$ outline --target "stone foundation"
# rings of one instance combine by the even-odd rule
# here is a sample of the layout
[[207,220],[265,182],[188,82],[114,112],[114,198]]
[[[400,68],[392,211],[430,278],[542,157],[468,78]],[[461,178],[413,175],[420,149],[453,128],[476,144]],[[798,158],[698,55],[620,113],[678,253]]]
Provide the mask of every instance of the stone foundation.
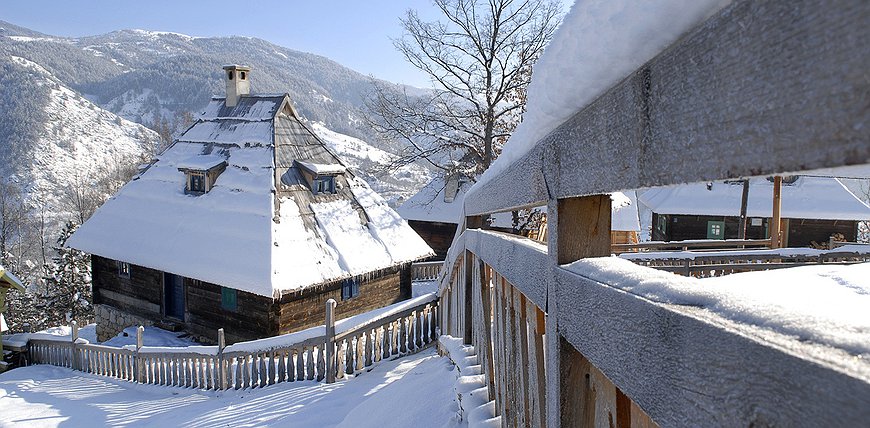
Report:
[[108,340],[122,332],[126,328],[132,326],[149,326],[154,323],[146,318],[133,315],[108,305],[102,304],[95,305],[96,331],[97,340],[101,342]]

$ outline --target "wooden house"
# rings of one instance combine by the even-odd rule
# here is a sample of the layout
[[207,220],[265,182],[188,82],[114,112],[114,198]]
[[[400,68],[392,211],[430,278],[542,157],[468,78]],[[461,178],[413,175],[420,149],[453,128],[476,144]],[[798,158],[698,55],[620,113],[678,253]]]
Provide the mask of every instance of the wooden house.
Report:
[[[427,243],[435,251],[437,259],[443,260],[454,238],[459,220],[463,219],[462,205],[466,193],[473,183],[466,179],[452,176],[446,180],[437,177],[398,207],[397,211]],[[622,193],[618,192],[613,194],[612,237],[613,243],[637,243],[640,229],[635,192]],[[511,232],[513,228],[513,221],[511,212],[493,213],[489,227],[493,230]],[[537,230],[532,231],[533,239],[546,239],[546,219],[544,218]],[[542,207],[542,213],[547,210]]]
[[[737,239],[742,195],[742,180],[690,184],[651,189],[640,195],[640,201],[652,210],[652,239],[658,241],[670,241],[704,239]],[[827,177],[792,176],[783,178],[781,201],[782,211],[783,246],[802,247],[825,243],[835,235],[847,241],[856,241],[858,222],[870,219],[870,207],[851,192],[837,178]],[[764,178],[750,179],[749,193],[747,203],[747,239],[763,239],[769,237],[770,219],[772,215],[773,182]]]
[[207,342],[215,340],[217,328],[224,328],[229,342],[283,334],[324,322],[324,302],[334,297],[338,316],[347,316],[387,305],[411,297],[410,263],[432,255],[431,249],[363,180],[354,175],[300,118],[287,95],[253,95],[249,94],[250,68],[238,66],[225,66],[226,96],[213,98],[199,119],[148,167],[111,198],[69,239],[68,246],[93,254],[93,287],[98,339],[105,340],[131,324],[155,324],[182,329]]

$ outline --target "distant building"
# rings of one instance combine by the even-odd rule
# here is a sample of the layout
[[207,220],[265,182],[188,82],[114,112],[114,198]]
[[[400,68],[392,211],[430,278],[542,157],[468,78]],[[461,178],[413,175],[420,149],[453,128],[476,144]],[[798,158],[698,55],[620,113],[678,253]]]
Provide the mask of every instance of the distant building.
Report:
[[[736,239],[738,235],[739,218],[742,196],[742,181],[699,183],[651,189],[640,195],[639,200],[652,211],[652,239],[658,241],[671,241],[701,239]],[[832,235],[839,234],[847,241],[856,241],[858,221],[870,220],[870,207],[851,192],[837,178],[793,176],[784,178],[781,199],[784,239],[783,244],[792,247],[810,246],[812,242],[826,243]],[[765,178],[751,179],[747,207],[747,239],[763,239],[769,237],[769,224],[772,213],[773,183]]]
[[[474,184],[465,179],[454,176],[447,179],[437,178],[432,181],[398,207],[397,211],[437,254],[436,258],[443,260],[453,240],[458,223],[463,217],[462,211],[465,194]],[[640,227],[635,192],[615,193],[613,197],[612,231],[611,235],[613,243],[637,243]],[[494,230],[511,232],[513,225],[512,213],[493,214],[489,227]],[[531,234],[541,239],[545,238],[545,218],[541,227]],[[547,212],[542,206],[541,211]]]
[[335,298],[339,315],[353,315],[411,297],[410,262],[433,255],[431,249],[363,180],[355,176],[304,123],[286,95],[249,95],[250,68],[226,65],[224,72],[228,95],[212,99],[202,116],[148,167],[106,202],[68,241],[69,246],[93,254],[93,287],[99,340],[105,340],[129,325],[154,323],[183,329],[206,341],[214,340],[217,328],[224,328],[228,341],[247,340],[290,332],[324,322],[324,301]]

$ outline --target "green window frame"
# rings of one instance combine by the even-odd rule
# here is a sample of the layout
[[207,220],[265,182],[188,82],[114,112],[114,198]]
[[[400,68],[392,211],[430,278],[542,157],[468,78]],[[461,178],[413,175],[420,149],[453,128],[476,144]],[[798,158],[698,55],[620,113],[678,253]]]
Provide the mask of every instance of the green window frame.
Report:
[[237,311],[237,290],[235,289],[225,287],[221,287],[221,307],[226,310],[233,311]]
[[718,239],[725,240],[725,221],[707,221],[707,239]]

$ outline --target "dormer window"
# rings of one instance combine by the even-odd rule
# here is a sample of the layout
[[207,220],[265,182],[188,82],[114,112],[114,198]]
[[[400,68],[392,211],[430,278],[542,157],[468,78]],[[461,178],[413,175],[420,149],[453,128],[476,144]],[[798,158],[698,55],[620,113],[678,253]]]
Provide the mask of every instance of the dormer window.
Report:
[[336,193],[335,180],[335,176],[316,176],[313,182],[314,184],[312,190],[314,194],[329,193],[333,194]]
[[205,180],[206,182],[206,176],[205,172],[199,171],[192,171],[188,173],[188,184],[187,188],[188,192],[194,192],[205,193],[206,191]]
[[218,176],[226,169],[227,163],[223,156],[217,155],[201,155],[190,158],[178,163],[178,170],[185,173],[185,193],[195,195],[207,193],[212,189]]
[[338,164],[320,164],[309,162],[297,161],[294,162],[294,166],[298,168],[309,185],[312,193],[316,195],[321,194],[334,194],[337,192],[336,179],[345,172],[345,166]]

